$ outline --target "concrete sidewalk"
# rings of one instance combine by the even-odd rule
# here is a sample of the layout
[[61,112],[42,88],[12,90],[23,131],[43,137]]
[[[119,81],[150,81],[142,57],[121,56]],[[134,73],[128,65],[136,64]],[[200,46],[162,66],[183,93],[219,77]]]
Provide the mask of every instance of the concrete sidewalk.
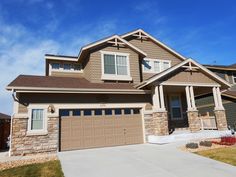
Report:
[[181,151],[176,148],[179,144],[156,145],[152,144],[144,144],[140,145],[135,145],[115,147],[103,148],[63,152],[58,153],[64,173],[66,177],[191,177],[235,177],[236,173],[236,167],[230,165],[206,158],[190,153]]

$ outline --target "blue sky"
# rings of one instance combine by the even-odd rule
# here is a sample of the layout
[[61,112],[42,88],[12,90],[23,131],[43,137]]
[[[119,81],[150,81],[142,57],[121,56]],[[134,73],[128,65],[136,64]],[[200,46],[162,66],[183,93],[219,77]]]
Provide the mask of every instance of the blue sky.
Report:
[[196,1],[184,0],[167,0],[143,1],[139,0],[131,1],[126,0],[112,1],[70,0],[0,0],[0,69],[1,73],[0,78],[0,111],[11,114],[12,110],[11,94],[5,91],[5,86],[19,74],[44,74],[44,54],[48,53],[70,55],[77,55],[81,46],[112,34],[121,34],[139,28],[143,29],[155,37],[183,55],[194,59],[201,63],[208,64],[229,64],[236,63],[235,43],[236,39],[236,1],[232,0],[223,1],[221,0],[200,0]]

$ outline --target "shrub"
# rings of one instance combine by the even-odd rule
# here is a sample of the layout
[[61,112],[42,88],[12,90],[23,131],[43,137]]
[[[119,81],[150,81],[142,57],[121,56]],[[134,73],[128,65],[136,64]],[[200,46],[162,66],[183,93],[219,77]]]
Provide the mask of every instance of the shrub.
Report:
[[212,141],[212,143],[221,145],[225,145],[230,146],[236,144],[236,137],[232,136],[224,136],[223,138],[222,136],[220,142],[214,141]]
[[226,145],[234,145],[236,142],[236,137],[232,136],[224,136],[226,137],[221,137],[221,144]]
[[186,146],[186,148],[193,149],[197,149],[199,147],[197,143],[187,143]]
[[199,145],[202,146],[211,147],[212,146],[212,142],[210,141],[200,141]]

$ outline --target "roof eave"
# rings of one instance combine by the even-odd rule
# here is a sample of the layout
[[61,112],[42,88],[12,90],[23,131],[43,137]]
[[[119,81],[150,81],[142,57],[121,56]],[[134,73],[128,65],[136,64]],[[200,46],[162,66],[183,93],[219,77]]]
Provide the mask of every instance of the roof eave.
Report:
[[17,92],[51,92],[51,93],[55,92],[60,92],[67,93],[65,92],[82,93],[134,93],[145,94],[149,94],[150,91],[148,90],[130,89],[102,89],[84,88],[62,88],[44,87],[21,87],[13,86],[9,86],[8,85],[7,90],[11,91],[13,90]]

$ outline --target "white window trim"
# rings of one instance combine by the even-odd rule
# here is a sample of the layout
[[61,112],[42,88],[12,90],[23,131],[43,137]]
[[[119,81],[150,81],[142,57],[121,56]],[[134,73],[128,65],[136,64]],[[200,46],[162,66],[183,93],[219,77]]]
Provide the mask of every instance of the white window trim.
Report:
[[[171,120],[183,120],[183,115],[182,104],[181,95],[179,94],[170,94],[169,98],[170,108],[171,116]],[[171,97],[174,97],[172,96],[177,96],[179,98],[180,104],[181,117],[179,118],[175,118],[173,117],[173,113],[171,103]]]
[[[28,108],[28,122],[27,131],[27,135],[44,135],[48,134],[47,126],[48,122],[47,107],[46,105],[29,105]],[[31,130],[32,116],[32,110],[35,109],[43,109],[43,129],[37,130]]]
[[[142,62],[142,67],[143,73],[159,73],[159,72],[155,72],[154,69],[154,62],[157,61],[161,63],[167,62],[169,63],[169,67],[171,67],[171,60],[167,60],[157,59],[149,58],[145,58],[142,60],[146,60],[150,62],[150,64],[153,69],[149,70],[150,71],[145,70],[144,64]],[[163,65],[161,64],[160,69],[160,73],[161,72],[165,69],[163,69]]]
[[[101,60],[102,70],[102,74],[101,79],[104,80],[115,80],[128,81],[132,81],[132,77],[130,75],[130,66],[129,55],[131,54],[127,53],[116,52],[104,51],[100,51],[101,53]],[[127,62],[127,75],[123,75],[111,74],[104,74],[104,54],[117,55],[126,56]],[[117,70],[116,66],[115,69],[116,70]],[[117,71],[116,72],[117,74]]]
[[[72,64],[70,63],[62,62],[64,63],[58,62],[50,62],[49,65],[49,74],[50,76],[52,72],[56,72],[69,73],[83,73],[82,65],[80,64],[81,65],[81,69],[79,70],[75,70],[72,68],[69,70],[64,70],[64,67],[61,67],[65,64]],[[52,66],[53,63],[56,63],[60,65],[59,69],[53,69]]]

